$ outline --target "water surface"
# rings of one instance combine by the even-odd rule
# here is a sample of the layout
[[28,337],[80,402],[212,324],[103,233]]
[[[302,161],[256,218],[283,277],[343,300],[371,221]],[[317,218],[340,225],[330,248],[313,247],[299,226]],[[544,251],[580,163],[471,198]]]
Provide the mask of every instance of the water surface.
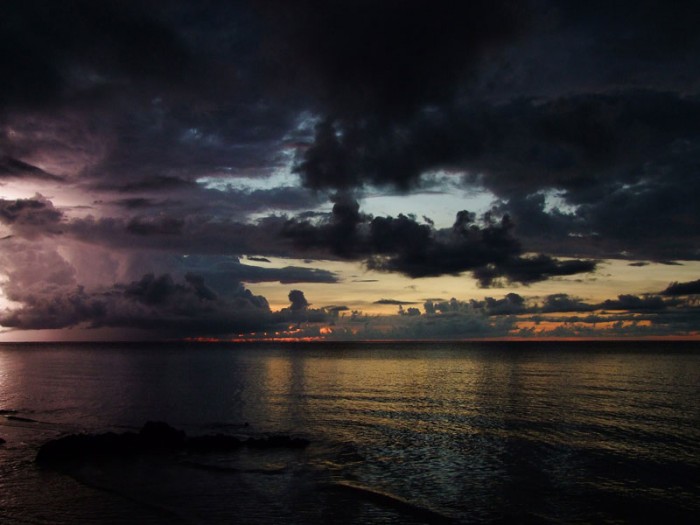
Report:
[[[522,522],[531,523],[660,521],[694,524],[700,505],[700,348],[696,343],[539,343],[335,344],[255,345],[118,344],[0,345],[0,436],[8,441],[0,447],[0,523],[327,523],[423,523],[430,520],[420,509],[464,523]],[[192,435],[221,432],[239,435],[286,433],[308,437],[313,443],[306,451],[273,451],[170,458],[142,458],[136,461],[94,465],[72,476],[36,468],[32,461],[39,445],[64,433],[138,429],[146,420],[164,420]],[[394,505],[359,491],[342,490],[340,482],[387,494],[407,504]]]

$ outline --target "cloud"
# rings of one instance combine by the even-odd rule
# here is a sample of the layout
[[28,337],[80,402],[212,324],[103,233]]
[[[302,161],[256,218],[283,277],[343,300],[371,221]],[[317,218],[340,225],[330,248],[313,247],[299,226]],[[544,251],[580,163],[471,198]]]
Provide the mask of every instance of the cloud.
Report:
[[38,167],[6,155],[0,156],[0,179],[13,178],[21,179],[24,178],[62,182],[63,178],[44,171]]
[[[172,276],[159,285],[198,306],[226,303],[241,282],[339,282],[335,273],[311,268],[260,268],[232,260],[243,255],[361,260],[368,268],[414,278],[469,273],[483,286],[532,283],[596,270],[596,259],[612,257],[656,262],[699,259],[700,128],[698,11],[692,2],[622,1],[614,9],[599,0],[583,3],[478,1],[474,2],[376,1],[303,2],[115,2],[11,0],[0,3],[0,180],[8,195],[25,195],[28,184],[52,198],[0,199],[2,249],[24,253],[4,255],[8,294],[21,298],[24,286],[43,304],[71,312],[71,303],[97,313],[97,290],[119,296],[116,284],[140,283],[144,273]],[[505,297],[469,306],[485,318],[537,312],[542,315],[600,308],[681,316],[671,298],[692,293],[693,283],[675,283],[656,296],[621,296],[597,305],[560,293],[535,303]],[[410,209],[410,192],[429,188],[434,191],[485,190],[495,198],[490,215],[459,214],[450,229]],[[404,213],[381,217],[364,214],[355,196],[406,196]],[[196,298],[205,285],[185,279],[188,273],[201,276],[216,299]],[[133,295],[118,304],[146,306]],[[93,268],[85,261],[99,251],[101,262]],[[330,196],[333,212],[322,212]]]
[[303,292],[299,290],[292,290],[289,294],[289,299],[291,304],[289,308],[293,311],[302,311],[308,309],[309,304],[305,297]]
[[580,299],[563,293],[553,294],[546,297],[541,307],[541,311],[546,313],[555,312],[587,312],[597,308],[593,305],[587,304]]
[[17,2],[12,1],[3,3],[2,14],[7,23],[2,28],[4,51],[0,64],[8,80],[0,91],[0,106],[12,104],[39,108],[80,94],[84,97],[97,96],[101,89],[117,84],[116,80],[138,81],[147,85],[151,82],[185,82],[195,67],[183,42],[176,34],[135,2],[99,5],[81,0],[70,1],[59,4],[39,1]]
[[[534,298],[527,299],[515,293],[509,293],[501,298],[487,297],[483,300],[460,300],[453,298],[448,301],[429,300],[425,302],[423,316],[417,311],[410,315],[405,312],[400,317],[419,324],[422,337],[429,339],[429,326],[454,323],[466,318],[482,320],[482,331],[464,337],[500,337],[504,336],[541,337],[638,337],[695,334],[700,316],[700,309],[696,300],[665,300],[658,295],[637,296],[624,294],[601,303],[592,303],[564,294],[554,294],[544,297],[541,301]],[[407,333],[412,333],[409,327],[397,321],[394,325],[399,326]],[[435,334],[442,332],[440,327]]]
[[[484,311],[488,316],[499,315],[516,315],[527,311],[526,303],[524,298],[518,294],[514,293],[508,293],[501,299],[496,299],[491,297],[487,297],[482,301],[471,300],[468,305],[474,309]],[[453,303],[450,307],[454,308]],[[441,308],[435,307],[439,310]]]
[[295,323],[297,331],[302,329],[302,325],[306,323],[324,323],[329,322],[338,317],[338,313],[347,308],[341,306],[335,307],[316,309],[310,308],[311,304],[307,300],[303,291],[294,289],[289,292],[288,297],[290,302],[290,306],[282,309],[273,315],[278,323]]
[[[555,250],[562,238],[571,251],[589,248],[586,240],[593,235],[609,243],[608,250],[625,251],[655,259],[672,258],[673,247],[686,246],[683,257],[698,258],[688,224],[700,224],[697,208],[685,188],[696,188],[697,182],[691,176],[700,161],[697,125],[700,109],[697,99],[678,94],[634,89],[597,94],[572,95],[550,100],[522,99],[499,105],[480,104],[476,107],[436,107],[427,114],[411,115],[408,121],[373,124],[373,115],[364,115],[370,123],[359,127],[323,121],[317,129],[315,142],[297,168],[310,186],[345,190],[367,184],[388,184],[406,189],[417,185],[422,174],[439,168],[466,171],[465,184],[479,183],[504,200],[503,210],[512,213],[522,235],[541,243],[537,236],[545,235],[550,241],[546,248]],[[546,209],[542,192],[559,191],[563,202],[576,208],[572,213]],[[650,236],[659,242],[645,242]],[[674,237],[665,239],[670,229]]]
[[[8,22],[0,31],[5,51],[0,59],[8,80],[0,90],[0,131],[4,140],[0,173],[53,174],[96,192],[121,194],[125,209],[175,209],[242,222],[247,214],[267,210],[298,210],[317,207],[326,197],[325,190],[348,190],[372,184],[410,191],[440,168],[462,174],[463,185],[485,187],[501,198],[501,213],[509,212],[524,250],[571,257],[625,256],[656,260],[699,257],[693,232],[700,220],[692,198],[700,148],[697,138],[700,110],[688,64],[700,44],[689,29],[697,18],[685,4],[651,2],[614,12],[595,3],[584,6],[483,1],[439,6],[429,2],[336,2],[321,6],[307,1],[293,7],[284,2],[122,3],[104,5],[73,1],[56,4],[4,2],[2,14]],[[241,189],[236,178],[265,179],[293,162],[305,188]],[[501,277],[516,279],[548,261],[521,261]],[[375,264],[412,275],[411,261],[390,257]],[[570,209],[551,209],[544,196],[554,190]],[[201,177],[220,180],[222,191],[208,190],[197,182]],[[549,263],[546,274],[573,271],[572,266]],[[631,43],[649,48],[648,54],[630,53]],[[134,231],[158,230],[136,221]],[[61,170],[37,168],[57,165]]]
[[600,306],[605,309],[634,311],[641,310],[661,310],[666,308],[666,304],[661,297],[654,295],[643,297],[627,294],[623,294],[618,296],[617,300],[605,300]]
[[417,304],[417,302],[405,301],[398,300],[394,299],[379,299],[381,300],[374,301],[373,304],[390,305],[408,305]]
[[146,274],[140,280],[124,284],[117,284],[105,290],[88,292],[82,286],[13,297],[23,305],[19,308],[7,310],[0,315],[0,324],[5,327],[19,329],[40,329],[85,326],[92,328],[105,327],[125,327],[159,331],[161,337],[172,337],[186,335],[232,334],[270,328],[274,324],[267,300],[261,296],[256,296],[239,284],[237,293],[224,299],[217,297],[198,276],[188,275],[183,282],[177,282],[168,274],[157,276]]
[[700,279],[695,281],[685,282],[674,282],[670,284],[665,290],[661,292],[662,295],[673,296],[685,295],[700,294]]
[[323,3],[305,2],[292,6],[285,2],[267,2],[265,13],[271,50],[271,62],[278,78],[297,83],[300,88],[313,94],[325,112],[349,119],[373,113],[388,117],[398,117],[446,97],[454,96],[461,81],[468,79],[475,65],[488,49],[516,37],[527,18],[525,10],[508,2],[494,1],[478,1],[466,3],[444,3],[437,10],[434,4],[424,0],[401,2],[392,0],[380,3],[364,0]]
[[522,255],[521,245],[511,234],[512,224],[507,216],[498,219],[487,213],[479,223],[474,214],[464,211],[458,212],[453,228],[436,230],[432,224],[419,224],[415,218],[401,214],[397,217],[374,217],[360,213],[358,203],[339,196],[334,206],[332,214],[324,221],[313,223],[307,220],[290,219],[283,226],[282,235],[294,241],[300,249],[322,249],[342,258],[365,259],[369,269],[390,272],[398,272],[413,278],[444,275],[472,271],[482,286],[490,286],[502,279],[511,282],[532,283],[553,277],[593,271],[597,265],[592,261],[578,260],[560,261],[546,255]]
[[453,340],[507,336],[513,325],[515,319],[507,317],[490,318],[481,312],[474,310],[435,315],[421,315],[416,308],[410,308],[394,316],[365,316],[358,312],[353,312],[353,315],[340,318],[327,328],[326,338],[332,340]]
[[[205,255],[201,256],[191,255],[186,258],[177,258],[171,262],[173,271],[181,271],[194,272],[203,276],[218,289],[225,290],[229,282],[240,282],[253,283],[278,281],[282,284],[287,284],[307,282],[332,284],[340,281],[339,277],[334,273],[324,269],[293,266],[287,266],[279,268],[250,265],[242,263],[237,257]],[[167,264],[164,260],[161,265]]]
[[45,235],[51,235],[60,234],[64,213],[55,208],[52,202],[38,194],[30,199],[20,199],[14,200],[0,199],[0,223],[7,225],[14,234],[26,238],[33,239]]
[[133,217],[126,225],[126,231],[133,234],[146,236],[157,235],[181,235],[185,222],[181,219],[173,217]]

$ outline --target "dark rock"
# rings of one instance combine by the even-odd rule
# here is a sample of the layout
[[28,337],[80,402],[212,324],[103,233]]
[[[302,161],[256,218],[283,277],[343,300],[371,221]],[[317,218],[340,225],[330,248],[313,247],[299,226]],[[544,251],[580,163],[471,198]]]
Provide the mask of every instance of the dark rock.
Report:
[[145,448],[159,450],[176,449],[184,447],[186,436],[185,432],[174,428],[164,422],[157,422],[149,421],[144,425],[139,434],[141,445]]
[[48,442],[40,447],[36,459],[37,464],[55,467],[77,464],[88,461],[130,457],[140,454],[169,453],[184,451],[201,453],[233,451],[244,446],[257,449],[284,448],[303,448],[309,445],[309,440],[282,435],[243,440],[234,436],[219,434],[187,438],[184,431],[178,430],[163,422],[147,422],[138,434],[131,432],[119,434],[114,433],[69,435]]
[[0,438],[0,445],[1,445],[5,443],[7,442],[4,440],[4,439]]
[[70,435],[48,442],[41,446],[36,458],[37,463],[45,465],[57,465],[81,461],[128,456],[137,454],[141,448],[139,436],[134,433],[117,434],[113,433],[108,433],[97,435]]

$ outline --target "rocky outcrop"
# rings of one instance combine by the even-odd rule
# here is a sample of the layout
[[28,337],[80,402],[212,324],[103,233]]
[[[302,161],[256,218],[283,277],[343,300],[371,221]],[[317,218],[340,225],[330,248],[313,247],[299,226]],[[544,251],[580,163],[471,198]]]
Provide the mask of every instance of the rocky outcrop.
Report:
[[164,422],[147,422],[139,432],[70,435],[50,441],[41,446],[35,460],[39,464],[45,466],[59,466],[103,459],[115,459],[136,456],[142,454],[164,454],[176,452],[193,453],[224,452],[244,447],[259,449],[284,448],[300,449],[306,447],[310,443],[306,439],[284,435],[277,435],[245,439],[223,434],[209,435],[188,438],[184,431],[176,429]]
[[159,451],[176,450],[184,447],[186,443],[186,435],[184,431],[176,429],[164,422],[157,422],[149,421],[141,429],[138,436],[138,444],[142,449]]

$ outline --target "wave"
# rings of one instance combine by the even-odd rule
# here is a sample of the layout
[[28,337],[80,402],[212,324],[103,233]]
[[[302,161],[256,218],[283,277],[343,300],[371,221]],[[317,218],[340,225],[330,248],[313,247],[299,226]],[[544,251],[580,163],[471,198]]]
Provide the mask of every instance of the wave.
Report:
[[362,498],[380,505],[383,505],[405,513],[413,517],[426,520],[432,523],[450,524],[457,523],[456,519],[435,509],[415,503],[393,494],[363,485],[347,481],[335,481],[337,482],[327,483],[321,487],[331,490],[336,490],[345,492]]

